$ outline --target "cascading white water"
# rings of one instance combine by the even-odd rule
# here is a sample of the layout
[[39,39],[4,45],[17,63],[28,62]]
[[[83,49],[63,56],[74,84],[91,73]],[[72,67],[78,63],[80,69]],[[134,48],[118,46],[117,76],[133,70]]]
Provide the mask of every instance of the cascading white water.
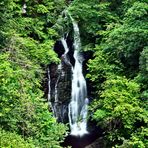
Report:
[[65,50],[64,55],[66,55],[69,51],[69,49],[66,41],[64,37],[60,39],[62,40],[61,41]]
[[49,68],[47,72],[48,76],[48,101],[49,105],[51,105],[50,101],[51,103],[51,93],[50,95],[51,91],[50,82],[51,81],[50,78],[50,71]]
[[54,114],[54,110],[51,103],[51,92],[50,81],[51,83],[50,75],[50,71],[49,68],[47,72],[48,76],[48,104],[51,108]]
[[27,6],[26,3],[24,3],[22,8],[22,12],[24,15],[27,11],[26,10]]
[[[74,55],[75,63],[73,68],[72,66],[72,83],[71,100],[68,107],[68,114],[70,127],[71,131],[71,135],[80,136],[81,136],[88,133],[87,128],[87,110],[89,101],[87,97],[87,88],[85,79],[83,75],[82,67],[83,61],[83,57],[80,53],[81,47],[81,43],[79,29],[78,25],[70,15],[69,15],[72,21],[74,33]],[[55,93],[54,100],[55,98],[55,103],[59,101],[58,100],[59,96],[57,86],[58,88],[59,81],[62,76],[64,76],[64,72],[62,69],[62,64],[61,62],[58,66],[58,72],[59,74],[57,79],[55,83]],[[71,65],[70,62],[69,58],[68,60],[67,54],[69,51],[69,50],[65,37],[61,38],[61,42],[63,46],[65,51],[61,58],[65,58],[64,59],[63,61]],[[54,105],[53,106],[53,111],[56,118],[56,109]],[[50,78],[49,80],[49,93],[50,91]],[[48,100],[50,100],[50,92],[48,95]],[[50,75],[49,73],[48,71],[48,75]]]
[[[55,85],[55,102],[58,102],[58,89],[57,89],[60,77],[60,76],[59,74],[56,82]],[[61,62],[58,66],[58,69],[57,69],[59,72],[60,74],[62,70]]]
[[69,120],[71,131],[71,135],[80,136],[84,135],[84,134],[88,133],[87,128],[87,108],[88,104],[87,91],[86,83],[85,79],[83,75],[82,68],[83,58],[81,54],[80,53],[81,47],[81,43],[79,29],[78,25],[70,15],[72,21],[74,32],[74,55],[75,63],[74,67],[72,71],[73,72],[72,87],[72,96],[71,101],[69,105]]
[[69,52],[69,48],[67,44],[66,39],[64,37],[60,39],[62,40],[61,41],[65,51],[63,55],[61,56],[66,60],[64,60],[67,64],[71,65],[71,64],[68,58],[67,57],[67,53]]

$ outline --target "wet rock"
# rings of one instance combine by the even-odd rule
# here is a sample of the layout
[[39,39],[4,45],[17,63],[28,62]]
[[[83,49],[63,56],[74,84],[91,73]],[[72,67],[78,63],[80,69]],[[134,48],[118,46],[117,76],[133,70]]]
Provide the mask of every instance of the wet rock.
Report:
[[61,59],[61,63],[59,65],[55,64],[51,64],[49,67],[50,75],[50,99],[52,106],[53,111],[55,116],[56,117],[58,122],[68,123],[68,105],[70,101],[71,97],[71,79],[72,74],[71,67],[72,67],[70,63],[68,61],[68,57],[62,56]]
[[97,139],[93,142],[93,143],[85,147],[86,148],[107,148],[106,144],[103,138],[101,137]]

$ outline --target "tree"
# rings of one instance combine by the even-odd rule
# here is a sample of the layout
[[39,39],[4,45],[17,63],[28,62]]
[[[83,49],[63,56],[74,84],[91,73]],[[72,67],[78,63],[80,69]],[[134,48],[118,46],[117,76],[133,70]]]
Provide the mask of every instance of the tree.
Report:
[[[59,60],[56,54],[53,50],[54,42],[53,38],[57,38],[57,34],[55,30],[51,28],[57,18],[49,18],[53,14],[58,17],[59,11],[64,8],[64,4],[62,0],[60,7],[56,7],[56,2],[48,1],[25,1],[27,6],[26,10],[26,14],[22,13],[22,1],[16,0],[17,1],[7,0],[0,3],[1,8],[0,19],[1,19],[0,26],[1,29],[0,34],[3,42],[0,43],[0,49],[1,47],[0,56],[0,84],[1,82],[0,91],[1,94],[0,97],[1,102],[0,107],[0,113],[2,130],[6,137],[13,136],[12,141],[10,139],[7,144],[5,138],[2,138],[3,134],[1,136],[3,146],[7,145],[9,146],[16,145],[15,140],[20,140],[20,146],[22,142],[22,147],[26,147],[30,146],[37,147],[60,147],[60,142],[62,142],[67,129],[66,126],[60,123],[57,123],[51,112],[49,112],[46,100],[43,93],[41,83],[45,74],[44,70],[50,62],[55,62],[56,64]],[[31,145],[28,144],[31,138]],[[57,12],[52,12],[54,8]],[[31,5],[34,4],[34,7]],[[24,139],[23,141],[22,136]]]
[[[118,21],[113,21],[106,24],[106,28],[97,32],[99,38],[96,43],[95,48],[90,49],[94,51],[94,59],[89,60],[88,67],[89,73],[86,77],[90,78],[96,89],[94,97],[95,99],[90,107],[91,112],[95,112],[92,117],[105,131],[105,135],[112,146],[117,145],[123,147],[133,146],[138,147],[146,147],[146,142],[143,137],[146,130],[147,118],[146,100],[147,96],[147,57],[146,59],[147,51],[147,24],[146,26],[147,11],[148,9],[146,1],[138,1],[134,0],[129,2],[125,0],[126,1],[121,2],[118,9],[112,10],[111,8],[111,13],[113,13],[113,16],[117,15],[116,17]],[[111,7],[115,6],[113,1],[110,5]],[[115,12],[119,10],[121,12]]]

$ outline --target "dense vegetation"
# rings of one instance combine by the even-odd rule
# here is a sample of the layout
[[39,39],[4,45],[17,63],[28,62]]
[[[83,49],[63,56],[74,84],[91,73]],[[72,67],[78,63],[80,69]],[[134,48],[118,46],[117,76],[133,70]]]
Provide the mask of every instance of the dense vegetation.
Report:
[[[87,78],[91,80],[94,88],[93,96],[94,100],[90,106],[90,111],[94,113],[90,115],[90,119],[95,120],[100,127],[105,131],[104,136],[109,146],[125,148],[133,147],[136,148],[144,148],[148,147],[148,143],[146,139],[148,135],[147,122],[148,76],[148,27],[147,23],[148,17],[148,5],[147,0],[75,0],[71,2],[64,0],[23,0],[6,0],[0,2],[0,85],[0,115],[1,127],[0,131],[1,147],[29,147],[49,147],[54,148],[59,147],[60,143],[64,138],[67,129],[65,125],[56,122],[51,113],[48,109],[42,86],[42,82],[48,65],[52,62],[58,63],[59,61],[56,54],[53,50],[54,43],[58,40],[65,30],[71,32],[71,26],[70,19],[61,16],[64,9],[68,10],[78,23],[80,28],[82,44],[84,52],[93,52],[93,58],[88,61],[88,71]],[[22,6],[26,3],[27,7],[22,12]]]
[[[95,89],[94,95],[95,101],[91,104],[90,109],[94,113],[91,118],[97,122],[98,126],[100,126],[104,129],[105,133],[104,133],[109,146],[129,148],[130,147],[137,147],[141,148],[148,147],[148,142],[145,138],[148,136],[147,121],[147,112],[146,107],[148,96],[148,33],[147,19],[148,17],[148,6],[146,1],[131,0],[117,1],[106,1],[97,4],[96,0],[85,2],[84,8],[86,6],[84,14],[78,15],[80,20],[80,24],[87,37],[83,41],[85,50],[90,50],[94,52],[94,57],[88,64],[89,73],[87,76],[93,82]],[[79,0],[79,5],[76,5],[77,12],[82,11],[81,7],[83,6]]]
[[0,128],[1,147],[16,147],[14,148],[23,147],[51,147],[53,148],[60,147],[59,144],[63,139],[67,128],[62,124],[58,124],[55,119],[52,115],[48,110],[48,106],[44,97],[43,88],[41,86],[47,65],[51,62],[57,62],[59,61],[56,55],[53,50],[54,40],[57,36],[56,32],[51,28],[55,22],[60,12],[63,8],[63,2],[61,1],[62,4],[48,0],[40,1],[26,1],[27,7],[27,13],[22,13],[22,8],[23,4],[21,0],[6,0],[0,2],[0,49],[1,47],[0,54],[0,101],[1,99],[0,112],[2,130]]

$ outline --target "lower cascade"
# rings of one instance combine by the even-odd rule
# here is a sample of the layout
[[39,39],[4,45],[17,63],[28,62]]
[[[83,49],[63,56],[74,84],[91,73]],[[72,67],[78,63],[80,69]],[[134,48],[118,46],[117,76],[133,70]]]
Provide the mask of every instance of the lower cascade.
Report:
[[88,101],[89,103],[87,96],[87,88],[85,79],[83,75],[82,68],[83,58],[81,54],[80,53],[81,45],[79,29],[78,25],[70,15],[73,24],[74,34],[74,54],[75,64],[72,70],[73,75],[72,80],[72,96],[71,101],[69,105],[69,111],[68,116],[69,114],[69,120],[71,131],[71,135],[73,135],[77,136],[77,135],[81,136],[87,133],[87,111]]

